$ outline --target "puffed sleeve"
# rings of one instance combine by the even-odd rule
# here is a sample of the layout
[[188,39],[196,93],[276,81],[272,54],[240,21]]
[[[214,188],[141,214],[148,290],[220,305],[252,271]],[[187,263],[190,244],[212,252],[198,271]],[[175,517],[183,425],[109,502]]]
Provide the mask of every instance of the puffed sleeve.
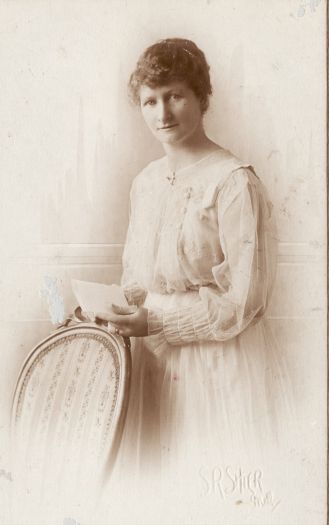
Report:
[[199,298],[194,305],[179,309],[148,311],[149,335],[162,331],[168,343],[175,345],[201,340],[223,341],[237,336],[251,323],[263,316],[268,303],[275,272],[275,233],[271,218],[271,206],[267,199],[265,191],[259,179],[250,168],[241,168],[232,173],[225,185],[219,192],[217,200],[219,239],[224,258],[219,264],[212,267],[212,273],[215,281],[215,285],[200,287]]

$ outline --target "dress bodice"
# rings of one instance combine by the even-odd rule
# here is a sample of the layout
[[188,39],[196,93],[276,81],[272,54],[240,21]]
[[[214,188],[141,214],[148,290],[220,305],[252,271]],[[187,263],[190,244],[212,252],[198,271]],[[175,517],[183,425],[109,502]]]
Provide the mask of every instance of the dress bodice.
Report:
[[270,206],[265,195],[263,186],[250,165],[244,164],[226,150],[220,149],[196,164],[177,172],[175,184],[168,183],[168,166],[166,157],[150,163],[135,179],[131,191],[131,216],[123,260],[124,271],[122,282],[125,288],[167,294],[198,289],[209,314],[210,303],[215,297],[216,307],[219,299],[235,307],[239,304],[243,311],[248,301],[261,298],[260,304],[253,304],[252,312],[264,310],[273,274],[273,258],[269,253],[270,245],[269,241]]

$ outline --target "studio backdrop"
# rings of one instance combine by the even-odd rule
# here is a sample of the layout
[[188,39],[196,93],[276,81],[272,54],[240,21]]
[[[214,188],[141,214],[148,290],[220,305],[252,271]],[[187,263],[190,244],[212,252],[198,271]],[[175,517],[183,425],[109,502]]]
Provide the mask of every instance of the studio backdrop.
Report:
[[10,472],[9,412],[14,385],[22,362],[32,347],[52,330],[76,305],[70,286],[71,278],[109,283],[120,282],[121,258],[128,222],[130,185],[134,177],[148,162],[164,154],[144,125],[138,109],[129,102],[126,86],[139,54],[157,39],[176,36],[194,40],[205,53],[211,66],[213,94],[206,118],[206,128],[211,138],[254,167],[267,188],[277,217],[279,246],[276,286],[268,317],[289,370],[301,432],[292,467],[284,470],[289,489],[279,494],[274,523],[296,524],[325,523],[325,435],[326,397],[325,284],[326,138],[325,1],[280,0],[262,1],[222,0],[96,0],[28,0],[0,1],[0,128],[1,144],[0,157],[1,305],[0,336],[1,340],[0,393],[0,521],[5,524]]

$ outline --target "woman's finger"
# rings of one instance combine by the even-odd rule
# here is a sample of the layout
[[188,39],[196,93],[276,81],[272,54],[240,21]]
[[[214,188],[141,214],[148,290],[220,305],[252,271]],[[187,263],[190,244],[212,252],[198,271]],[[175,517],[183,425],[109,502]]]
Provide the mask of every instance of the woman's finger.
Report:
[[111,304],[111,308],[112,310],[115,314],[124,315],[128,315],[136,312],[137,310],[137,305],[119,306],[115,304]]
[[110,333],[124,337],[128,337],[131,335],[131,331],[129,328],[125,327],[117,327],[113,325],[110,323],[108,323],[108,330]]
[[116,334],[119,329],[110,323],[109,322],[107,327],[109,332],[113,334]]
[[95,318],[98,319],[105,321],[111,321],[111,314],[103,312],[98,312],[95,314]]
[[114,323],[115,324],[119,324],[126,323],[128,318],[126,315],[120,315],[110,312],[96,312],[96,317],[105,321]]

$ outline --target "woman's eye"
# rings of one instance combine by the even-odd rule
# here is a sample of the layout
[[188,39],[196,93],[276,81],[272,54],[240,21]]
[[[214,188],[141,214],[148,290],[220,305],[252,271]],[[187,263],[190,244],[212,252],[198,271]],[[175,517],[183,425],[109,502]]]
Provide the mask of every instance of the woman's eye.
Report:
[[171,96],[173,100],[177,100],[181,99],[181,95],[177,94],[172,94]]
[[156,101],[152,99],[148,99],[150,100],[146,100],[143,104],[144,106],[148,106],[148,105],[150,106],[155,105]]

